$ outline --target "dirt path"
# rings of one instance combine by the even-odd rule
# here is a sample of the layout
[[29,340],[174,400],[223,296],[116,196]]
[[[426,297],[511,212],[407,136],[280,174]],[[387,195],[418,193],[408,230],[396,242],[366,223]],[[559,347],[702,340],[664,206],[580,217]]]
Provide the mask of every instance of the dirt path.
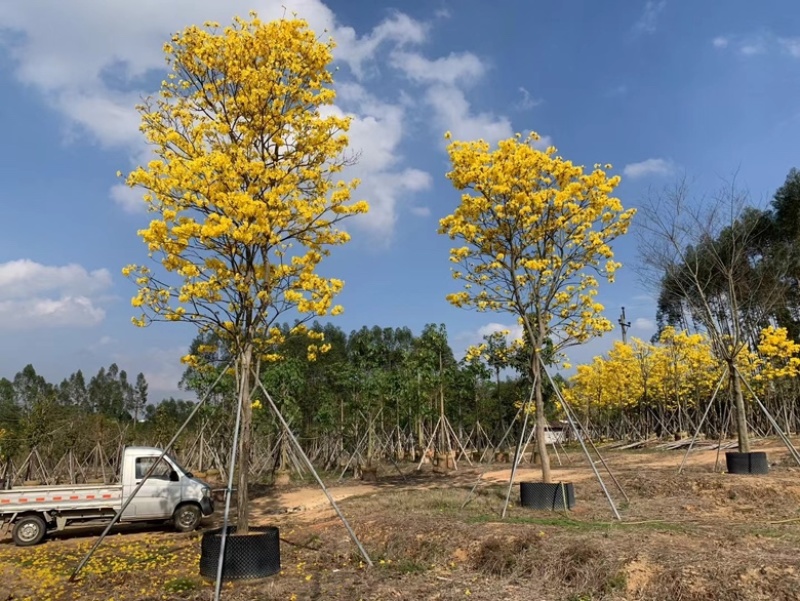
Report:
[[[264,498],[258,499],[252,503],[251,515],[255,523],[262,525],[275,523],[276,514],[290,514],[303,521],[320,518],[325,514],[334,512],[328,498],[319,486],[310,486],[281,492]],[[352,485],[331,487],[327,490],[336,502],[351,497],[378,493],[379,487],[367,484],[356,484]]]

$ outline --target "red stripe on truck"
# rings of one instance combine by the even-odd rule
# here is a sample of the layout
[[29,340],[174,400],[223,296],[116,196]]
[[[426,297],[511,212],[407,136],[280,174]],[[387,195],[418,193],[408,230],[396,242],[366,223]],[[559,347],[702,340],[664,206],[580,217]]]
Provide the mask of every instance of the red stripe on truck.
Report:
[[101,496],[103,497],[101,498],[106,499],[111,499],[112,497],[112,495],[110,494],[105,494]]
[[79,498],[79,496],[74,495],[69,497],[70,500],[78,500]]
[[55,501],[61,501],[62,499],[62,497],[60,496],[54,496],[53,499]]
[[36,498],[35,501],[38,502],[44,502],[45,500],[45,498]]
[[86,498],[91,500],[95,499],[95,495],[87,495],[87,497]]
[[26,498],[20,498],[17,500],[21,503],[24,503],[28,501],[28,499]]
[[2,504],[9,504],[11,501],[8,499],[2,499],[0,502]]

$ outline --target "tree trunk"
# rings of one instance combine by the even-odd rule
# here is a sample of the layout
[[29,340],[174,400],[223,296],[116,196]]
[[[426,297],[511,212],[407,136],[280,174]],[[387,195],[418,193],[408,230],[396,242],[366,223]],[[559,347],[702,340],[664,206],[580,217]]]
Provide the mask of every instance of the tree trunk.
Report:
[[741,453],[750,453],[750,447],[747,427],[746,412],[741,385],[740,377],[732,361],[728,365],[731,396],[734,401],[738,439],[738,451]]
[[241,419],[239,438],[239,444],[237,498],[237,534],[245,534],[249,533],[249,500],[248,485],[252,431],[251,375],[252,355],[252,349],[248,346],[243,352],[241,358],[241,368],[239,388],[240,401],[242,414]]
[[545,415],[540,358],[536,353],[533,360],[533,369],[534,391],[536,407],[536,430],[537,448],[541,461],[542,483],[551,483],[551,474],[549,458],[547,447],[546,434],[547,419]]

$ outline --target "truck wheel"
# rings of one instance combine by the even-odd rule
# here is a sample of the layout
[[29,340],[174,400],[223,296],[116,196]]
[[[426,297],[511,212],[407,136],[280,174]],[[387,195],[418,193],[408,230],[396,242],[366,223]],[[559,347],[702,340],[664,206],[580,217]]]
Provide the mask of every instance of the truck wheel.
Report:
[[202,516],[200,508],[196,505],[192,504],[184,504],[177,508],[173,516],[173,522],[175,529],[179,532],[189,532],[193,531],[199,526]]
[[41,542],[44,538],[46,534],[46,525],[43,519],[37,515],[28,515],[17,520],[12,531],[12,537],[16,545],[22,547],[35,545]]

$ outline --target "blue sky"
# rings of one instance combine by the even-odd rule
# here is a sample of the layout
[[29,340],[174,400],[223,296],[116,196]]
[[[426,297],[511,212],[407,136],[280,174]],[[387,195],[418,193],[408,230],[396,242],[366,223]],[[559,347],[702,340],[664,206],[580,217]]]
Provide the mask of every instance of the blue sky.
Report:
[[[637,206],[648,192],[686,173],[698,195],[711,191],[736,170],[757,205],[765,203],[798,160],[800,122],[800,14],[791,0],[755,4],[744,0],[693,2],[628,0],[549,2],[510,0],[492,4],[479,0],[281,0],[143,0],[113,3],[102,0],[27,0],[0,3],[0,64],[3,184],[0,247],[0,376],[11,377],[28,362],[54,382],[81,368],[89,375],[113,361],[132,374],[143,371],[150,382],[152,401],[174,393],[182,370],[178,360],[194,335],[191,327],[166,323],[139,330],[130,324],[133,285],[120,275],[124,264],[146,261],[145,248],[135,234],[148,220],[137,194],[119,185],[114,173],[128,170],[147,157],[133,107],[140,97],[154,93],[163,76],[162,44],[172,32],[210,19],[228,23],[233,15],[255,10],[265,19],[281,17],[284,5],[336,39],[338,108],[354,116],[350,142],[362,159],[350,172],[364,181],[356,197],[371,201],[371,213],[348,224],[354,238],[324,265],[324,272],[347,282],[340,300],[346,312],[333,321],[347,332],[365,325],[408,326],[418,333],[426,323],[445,323],[457,354],[486,333],[514,323],[507,316],[475,313],[450,307],[443,297],[456,286],[449,275],[448,238],[436,234],[438,219],[453,210],[459,198],[447,181],[443,133],[450,129],[455,138],[495,140],[533,129],[557,146],[560,154],[580,164],[612,163],[624,181],[617,191],[625,206]],[[642,288],[633,270],[638,260],[633,235],[615,244],[623,265],[615,284],[601,287],[600,299],[615,322],[624,304],[634,335],[648,339],[654,330],[653,291]],[[618,331],[569,352],[573,362],[588,360],[620,337]]]

